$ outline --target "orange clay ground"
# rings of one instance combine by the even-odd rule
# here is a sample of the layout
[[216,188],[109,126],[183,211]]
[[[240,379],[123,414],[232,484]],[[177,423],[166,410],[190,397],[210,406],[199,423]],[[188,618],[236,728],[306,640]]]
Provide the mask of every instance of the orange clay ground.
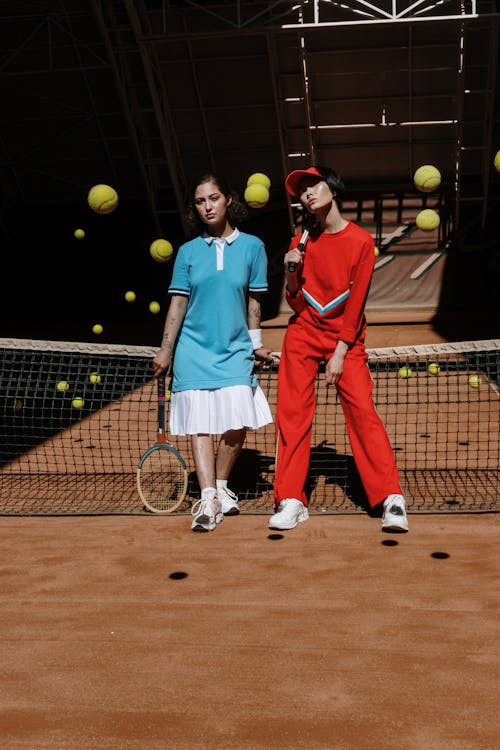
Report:
[[192,534],[189,517],[143,517],[3,518],[0,531],[2,689],[0,694],[2,749],[7,750],[267,750],[278,748],[293,750],[492,750],[498,747],[499,621],[499,515],[411,515],[409,535],[383,535],[378,520],[364,516],[316,516],[290,532],[270,532],[264,515],[227,518],[212,534]]
[[[380,520],[361,515],[317,515],[290,532],[269,531],[265,514],[226,518],[213,534],[192,534],[189,516],[3,517],[0,526],[0,615],[1,663],[0,721],[2,750],[467,750],[497,750],[500,731],[498,711],[500,566],[498,553],[500,524],[499,514],[411,514],[408,535],[387,535],[380,532]],[[436,341],[424,324],[421,339],[416,328],[401,335],[390,325],[390,342],[369,332],[367,346],[392,346]]]

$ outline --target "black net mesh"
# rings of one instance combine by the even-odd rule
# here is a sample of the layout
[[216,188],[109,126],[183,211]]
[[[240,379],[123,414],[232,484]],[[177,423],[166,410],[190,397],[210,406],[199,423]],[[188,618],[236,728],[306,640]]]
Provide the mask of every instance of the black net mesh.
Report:
[[[156,392],[151,363],[156,350],[151,348],[0,339],[0,513],[5,515],[42,514],[132,514],[145,512],[136,489],[136,469],[142,453],[155,441],[157,428]],[[374,382],[374,401],[394,449],[409,512],[458,512],[497,511],[500,507],[499,467],[500,463],[500,340],[369,350],[369,364]],[[311,513],[354,513],[366,508],[364,494],[353,461],[341,409],[334,389],[326,389],[321,368],[317,380],[317,406],[313,430],[308,489]],[[229,485],[239,496],[242,513],[271,513],[275,449],[275,428],[272,424],[249,434]],[[187,437],[172,440],[185,459],[189,475],[187,498],[178,512],[188,512],[199,492]],[[277,395],[277,365],[256,370],[274,415]]]

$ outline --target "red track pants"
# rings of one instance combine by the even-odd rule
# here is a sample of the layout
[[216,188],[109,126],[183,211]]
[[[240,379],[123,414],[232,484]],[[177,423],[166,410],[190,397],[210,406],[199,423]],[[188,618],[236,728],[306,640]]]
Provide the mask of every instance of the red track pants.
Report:
[[[316,405],[315,385],[319,363],[330,358],[335,347],[336,339],[335,334],[293,323],[288,328],[283,345],[278,374],[278,395],[276,419],[277,442],[274,493],[275,507],[285,498],[295,498],[308,505],[304,489],[309,468],[312,424]],[[354,460],[370,505],[374,508],[390,494],[402,494],[394,454],[385,428],[374,406],[372,395],[373,384],[370,372],[366,363],[367,355],[363,344],[359,341],[346,354],[343,373],[336,387],[345,418],[347,430]]]

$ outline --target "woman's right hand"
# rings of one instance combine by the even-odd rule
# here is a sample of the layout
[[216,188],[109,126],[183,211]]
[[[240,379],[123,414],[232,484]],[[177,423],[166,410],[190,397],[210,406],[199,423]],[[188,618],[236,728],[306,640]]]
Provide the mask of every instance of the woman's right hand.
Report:
[[161,347],[155,357],[153,361],[153,372],[155,377],[157,378],[170,367],[171,361],[171,351],[165,347]]
[[302,263],[303,259],[304,252],[299,250],[297,247],[288,251],[285,255],[284,260],[285,264],[285,268],[288,269],[288,263],[294,263],[297,269],[297,266]]

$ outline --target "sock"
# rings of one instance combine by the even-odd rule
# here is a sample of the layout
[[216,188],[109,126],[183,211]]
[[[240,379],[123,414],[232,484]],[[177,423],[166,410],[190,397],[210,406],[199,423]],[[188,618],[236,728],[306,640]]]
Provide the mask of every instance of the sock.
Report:
[[228,480],[217,479],[216,482],[217,489],[227,489]]
[[206,487],[201,490],[201,498],[204,499],[208,499],[212,497],[216,494],[216,489],[212,487]]

